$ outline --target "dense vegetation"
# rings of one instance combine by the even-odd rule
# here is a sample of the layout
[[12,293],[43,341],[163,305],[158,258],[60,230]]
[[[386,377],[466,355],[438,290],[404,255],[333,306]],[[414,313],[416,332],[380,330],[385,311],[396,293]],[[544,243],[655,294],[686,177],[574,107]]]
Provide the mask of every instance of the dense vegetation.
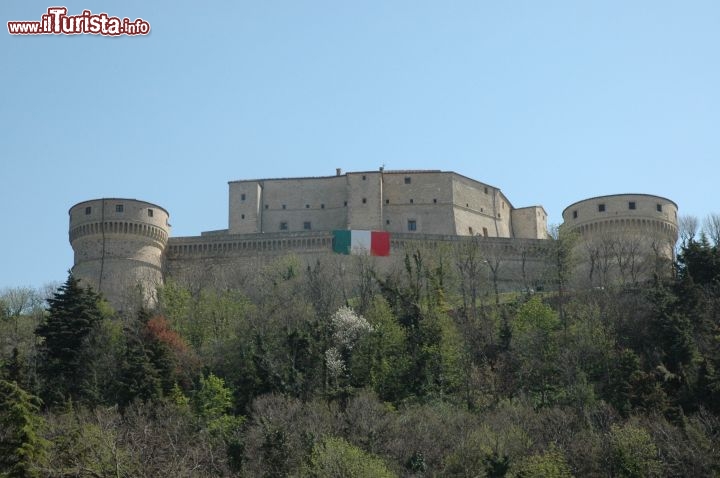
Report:
[[719,476],[720,464],[720,250],[703,237],[684,241],[673,278],[584,290],[573,286],[562,259],[548,274],[547,283],[556,283],[541,293],[500,294],[473,251],[408,250],[404,266],[391,274],[376,274],[367,258],[357,257],[353,271],[336,268],[331,260],[304,269],[292,256],[278,261],[233,290],[219,290],[202,283],[169,283],[160,291],[157,309],[115,313],[93,291],[81,288],[72,276],[45,302],[37,291],[13,288],[1,296],[0,319],[0,476],[176,477],[195,476],[456,476],[460,477]]

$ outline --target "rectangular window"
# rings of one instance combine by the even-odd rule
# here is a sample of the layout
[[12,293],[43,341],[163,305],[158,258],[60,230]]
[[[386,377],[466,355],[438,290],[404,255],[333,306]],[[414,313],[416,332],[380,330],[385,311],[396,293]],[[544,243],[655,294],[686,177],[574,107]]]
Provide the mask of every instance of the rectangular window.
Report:
[[303,228],[306,230],[311,230],[311,222],[309,221],[305,221],[303,224]]
[[344,205],[346,208],[347,204],[347,201],[344,201]]
[[437,204],[437,200],[435,197],[433,200],[433,203]]
[[362,175],[362,180],[366,180],[366,175]]
[[321,209],[324,209],[325,208],[325,204],[321,204]]
[[265,204],[265,208],[266,210],[269,209],[269,205],[267,204]]
[[605,212],[606,208],[605,210],[605,204],[599,204],[598,207],[598,212]]
[[573,217],[575,220],[578,216],[578,212],[579,211],[575,210],[573,212]]
[[632,201],[628,203],[630,211],[631,210],[635,210],[636,208],[636,202]]
[[488,237],[489,236],[488,231],[489,230],[485,227],[483,227],[483,235],[484,237]]
[[367,199],[366,198],[362,198],[362,203],[365,204],[367,203]]
[[241,214],[241,219],[245,219],[245,215],[243,214]]
[[472,237],[473,233],[473,228],[471,227],[469,227],[469,235],[471,235]]
[[154,215],[154,210],[152,209],[148,209],[147,214],[148,212],[148,217],[153,217]]
[[306,208],[310,208],[310,205],[308,204],[305,205]]
[[243,193],[241,195],[241,200],[244,201],[246,200],[246,195],[247,194]]
[[388,200],[390,199],[386,199],[385,202],[387,204],[389,204],[390,201]]
[[115,209],[116,213],[120,213],[124,212],[124,205],[122,204],[117,204],[115,207]]
[[656,204],[656,209],[658,212],[662,212],[662,205],[660,204]]
[[281,222],[280,223],[280,227],[279,225],[280,230],[287,230],[288,228],[288,223],[285,221]]
[[490,193],[488,191],[488,188],[486,187],[484,187],[484,193],[486,194]]
[[409,177],[405,177],[404,179],[404,183],[407,184],[411,184],[411,178]]
[[389,225],[390,224],[390,220],[386,220],[386,224]]
[[89,206],[85,208],[85,213],[86,215],[90,215],[92,211],[92,207]]
[[414,199],[411,198],[410,201],[411,205],[412,204],[414,203]]
[[286,205],[285,204],[281,204],[283,205],[281,206],[284,211],[286,209]]
[[408,220],[408,231],[416,231],[417,229],[417,227],[416,220]]

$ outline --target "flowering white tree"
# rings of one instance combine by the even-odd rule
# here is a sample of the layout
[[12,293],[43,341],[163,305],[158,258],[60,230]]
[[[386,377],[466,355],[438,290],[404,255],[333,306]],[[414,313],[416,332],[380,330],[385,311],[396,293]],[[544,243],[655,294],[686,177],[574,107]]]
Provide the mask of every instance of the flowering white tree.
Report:
[[332,316],[333,338],[337,346],[350,350],[354,347],[358,340],[366,333],[374,331],[371,325],[363,316],[356,314],[350,307],[344,306],[336,311]]

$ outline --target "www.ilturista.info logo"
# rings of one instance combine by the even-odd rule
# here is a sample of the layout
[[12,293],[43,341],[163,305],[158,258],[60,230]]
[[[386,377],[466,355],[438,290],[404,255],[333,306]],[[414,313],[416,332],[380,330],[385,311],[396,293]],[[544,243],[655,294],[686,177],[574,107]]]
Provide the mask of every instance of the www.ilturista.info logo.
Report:
[[141,18],[131,21],[127,18],[110,17],[106,13],[94,14],[89,10],[85,10],[79,15],[67,15],[67,7],[51,7],[47,9],[47,14],[43,14],[40,21],[7,21],[9,34],[18,35],[63,34],[90,34],[116,36],[123,35],[147,35],[150,31],[150,24]]

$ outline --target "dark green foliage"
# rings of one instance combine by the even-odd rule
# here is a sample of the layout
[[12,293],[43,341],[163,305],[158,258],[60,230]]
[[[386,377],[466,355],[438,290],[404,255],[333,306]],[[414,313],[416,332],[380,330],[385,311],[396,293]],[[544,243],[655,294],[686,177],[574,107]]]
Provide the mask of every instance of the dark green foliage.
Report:
[[43,421],[39,415],[40,400],[22,389],[14,382],[0,380],[0,476],[11,478],[20,478],[40,476],[39,465],[43,457],[48,444],[42,437]]
[[71,274],[66,281],[48,302],[50,307],[46,318],[36,329],[36,334],[41,341],[38,371],[42,381],[42,397],[48,405],[60,404],[68,400],[79,402],[92,400],[92,385],[89,381],[87,357],[87,339],[96,326],[104,318],[99,306],[99,296],[89,288],[83,289]]

